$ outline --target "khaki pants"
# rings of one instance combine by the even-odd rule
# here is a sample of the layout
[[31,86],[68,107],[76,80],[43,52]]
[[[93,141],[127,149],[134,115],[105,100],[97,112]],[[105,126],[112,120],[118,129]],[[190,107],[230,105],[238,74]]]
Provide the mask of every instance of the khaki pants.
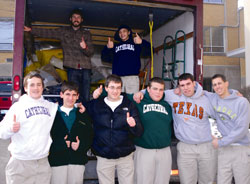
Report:
[[62,166],[52,167],[52,171],[51,184],[83,184],[85,167],[84,165],[64,165],[66,166]]
[[170,179],[171,169],[172,163],[172,159],[170,147],[168,147],[160,149],[147,149],[137,146],[136,145],[135,158],[135,183],[138,184],[168,184]]
[[138,92],[139,90],[139,77],[137,76],[122,76],[121,78],[123,83],[122,90],[122,92],[124,92],[128,94],[132,94]]
[[214,183],[216,177],[217,169],[217,150],[212,147],[212,143],[195,144],[195,145],[183,143],[184,142],[179,142],[177,146],[177,162],[179,171],[180,181],[183,184],[197,184],[197,182],[200,184],[210,184]]
[[51,174],[51,170],[47,157],[42,159],[36,160],[19,160],[12,157],[11,157],[6,167],[6,183],[9,184],[50,184]]
[[98,179],[100,184],[114,184],[115,174],[115,170],[117,170],[117,172],[119,184],[133,184],[134,174],[134,168],[133,153],[130,154],[130,155],[116,159],[108,159],[101,157],[97,156],[97,169]]
[[217,183],[220,184],[231,184],[232,182],[232,177],[234,177],[235,181],[236,184],[250,184],[250,146],[242,146],[238,145],[240,146],[228,146],[219,148],[218,153],[218,179]]

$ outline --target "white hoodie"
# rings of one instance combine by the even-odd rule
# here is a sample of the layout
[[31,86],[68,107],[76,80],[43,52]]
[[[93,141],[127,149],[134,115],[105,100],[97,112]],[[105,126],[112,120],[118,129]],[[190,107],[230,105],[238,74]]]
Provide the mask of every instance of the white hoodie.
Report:
[[[58,105],[54,103],[50,102],[46,100],[42,97],[39,99],[34,99],[25,94],[20,97],[19,101],[12,105],[8,112],[0,124],[0,138],[5,139],[11,138],[11,142],[8,148],[11,153],[13,157],[22,160],[35,160],[43,158],[48,156],[49,149],[52,141],[50,135],[50,131],[57,111]],[[12,130],[14,115],[16,115],[16,122],[20,122],[20,129],[17,133],[12,132]]]

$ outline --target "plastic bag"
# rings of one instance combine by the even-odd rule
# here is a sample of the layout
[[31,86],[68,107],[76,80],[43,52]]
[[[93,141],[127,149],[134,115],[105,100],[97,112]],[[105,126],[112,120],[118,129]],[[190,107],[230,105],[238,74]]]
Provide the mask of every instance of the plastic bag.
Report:
[[52,56],[50,60],[50,64],[51,64],[56,67],[63,70],[64,69],[63,66],[63,61],[60,59],[54,56]]

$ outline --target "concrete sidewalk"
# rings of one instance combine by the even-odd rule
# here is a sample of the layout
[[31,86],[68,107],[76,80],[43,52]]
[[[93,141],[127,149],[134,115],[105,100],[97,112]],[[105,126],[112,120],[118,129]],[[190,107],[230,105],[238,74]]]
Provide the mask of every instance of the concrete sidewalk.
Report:
[[5,168],[10,157],[10,153],[9,153],[7,148],[10,142],[10,140],[4,140],[0,139],[0,184],[6,184],[5,175]]

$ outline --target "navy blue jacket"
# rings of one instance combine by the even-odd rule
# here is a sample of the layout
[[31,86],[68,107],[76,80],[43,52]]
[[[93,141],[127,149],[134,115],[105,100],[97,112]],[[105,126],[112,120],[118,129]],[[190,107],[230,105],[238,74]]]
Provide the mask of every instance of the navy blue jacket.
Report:
[[141,67],[140,56],[143,50],[143,55],[146,56],[150,56],[150,43],[145,40],[142,40],[142,44],[135,44],[132,38],[131,38],[124,42],[122,41],[117,44],[113,45],[115,47],[110,49],[106,46],[103,48],[101,57],[104,62],[112,62],[112,74],[115,74],[119,76],[123,76],[138,75]]
[[[129,100],[125,94],[124,94],[123,100],[121,104],[113,111],[104,101],[104,97],[101,97],[95,100],[93,100],[85,104],[86,108],[93,120],[94,134],[94,138],[92,148],[95,155],[110,159],[115,159],[126,156],[135,151],[135,147],[133,142],[133,138],[135,137],[141,136],[143,132],[143,128],[140,121],[138,111],[135,105]],[[136,127],[130,127],[127,122],[127,112],[129,112],[131,117],[132,115],[136,122]]]

